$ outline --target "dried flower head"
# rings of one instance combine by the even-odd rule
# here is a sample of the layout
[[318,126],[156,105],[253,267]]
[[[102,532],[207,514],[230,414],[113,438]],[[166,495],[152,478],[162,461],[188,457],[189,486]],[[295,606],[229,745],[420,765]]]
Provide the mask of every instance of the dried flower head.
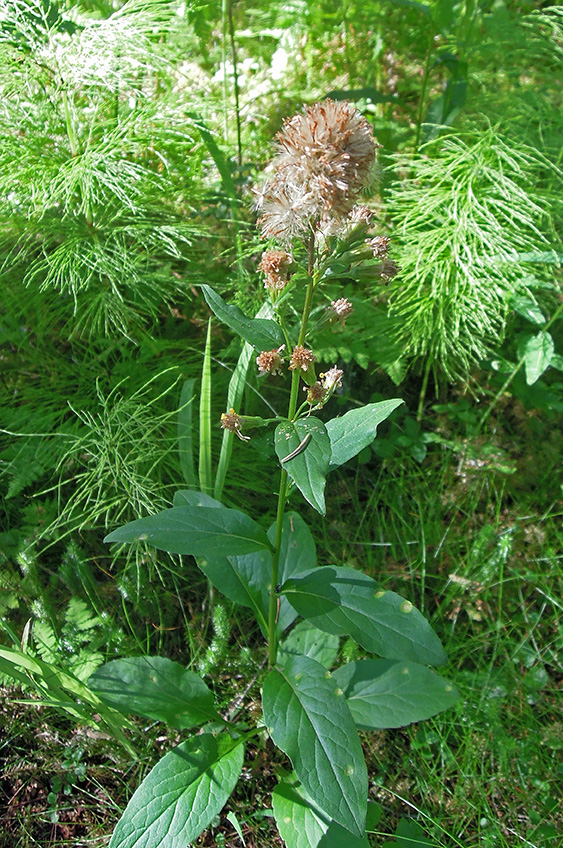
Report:
[[285,345],[281,345],[280,348],[268,351],[262,351],[256,359],[260,375],[271,373],[273,375],[279,374],[284,361],[281,352],[285,349]]
[[350,214],[350,221],[354,223],[358,223],[362,222],[369,225],[375,213],[368,207],[359,205],[353,208]]
[[267,250],[263,254],[258,268],[266,275],[265,288],[274,291],[281,291],[288,283],[290,276],[290,268],[293,262],[293,256],[282,250]]
[[389,281],[393,277],[400,271],[400,266],[395,262],[391,260],[385,259],[382,264],[380,275],[385,281]]
[[305,372],[309,369],[310,365],[315,362],[315,357],[312,351],[302,346],[298,345],[294,347],[291,357],[289,366],[290,370],[301,370]]
[[314,384],[308,387],[306,385],[303,390],[307,392],[307,402],[312,405],[323,404],[328,396],[327,390],[320,381],[316,381]]
[[373,253],[374,258],[385,259],[388,255],[390,244],[390,239],[386,236],[378,236],[367,240],[366,243]]
[[244,436],[241,431],[242,427],[241,418],[232,407],[228,413],[222,413],[221,418],[221,427],[235,433],[241,440],[246,441],[251,438],[248,436]]
[[328,310],[331,322],[337,320],[344,326],[346,319],[353,311],[353,306],[351,302],[345,298],[341,298],[335,301],[332,301]]
[[343,371],[335,366],[328,371],[320,375],[322,384],[325,390],[331,393],[341,386],[342,384]]
[[303,236],[321,223],[326,230],[331,221],[347,219],[370,176],[377,146],[370,124],[352,104],[340,101],[326,100],[307,107],[301,113],[287,120],[277,136],[278,155],[273,164],[275,176],[265,187],[258,205],[262,212],[260,223],[263,237],[275,237],[286,243],[296,236]]

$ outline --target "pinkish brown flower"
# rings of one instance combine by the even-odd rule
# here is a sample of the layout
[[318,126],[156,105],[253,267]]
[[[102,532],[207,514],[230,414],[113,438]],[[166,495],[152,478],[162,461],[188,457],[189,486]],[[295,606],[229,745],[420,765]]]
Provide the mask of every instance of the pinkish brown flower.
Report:
[[366,243],[373,253],[374,258],[385,259],[388,255],[390,244],[390,239],[386,236],[378,236],[367,240]]
[[273,291],[280,292],[287,284],[290,277],[290,268],[293,263],[293,256],[282,250],[268,250],[263,253],[259,266],[259,268],[266,276],[264,287]]
[[280,353],[285,349],[285,345],[281,345],[280,348],[268,351],[262,351],[256,359],[260,375],[269,373],[273,375],[281,373],[281,368],[284,360]]
[[307,391],[307,402],[312,405],[323,404],[327,398],[328,394],[327,390],[320,381],[316,381],[314,384],[308,387],[304,387],[304,391]]
[[241,431],[242,429],[242,423],[241,418],[232,407],[228,413],[222,413],[221,418],[221,426],[222,428],[235,433],[239,439],[246,441],[251,438],[248,436],[244,436]]
[[309,367],[315,362],[315,357],[312,351],[302,346],[299,345],[294,347],[291,357],[289,366],[290,370],[301,370],[305,372],[308,371]]

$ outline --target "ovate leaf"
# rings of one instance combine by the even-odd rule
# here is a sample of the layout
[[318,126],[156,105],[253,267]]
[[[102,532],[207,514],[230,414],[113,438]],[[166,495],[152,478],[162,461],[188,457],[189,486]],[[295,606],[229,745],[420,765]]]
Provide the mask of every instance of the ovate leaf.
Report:
[[164,722],[177,729],[190,728],[211,720],[220,720],[219,716],[215,709],[213,695],[201,678],[178,663],[162,657],[139,656],[111,661],[95,671],[87,683],[104,703],[126,714],[131,713]]
[[279,832],[288,848],[370,848],[366,836],[356,837],[332,820],[309,799],[301,786],[280,781],[272,795],[274,814]]
[[209,556],[230,554],[237,555],[270,548],[270,544],[266,534],[259,525],[248,516],[238,510],[204,506],[200,507],[178,506],[145,518],[139,519],[122,526],[105,537],[104,541],[128,543],[139,541],[146,541],[159,549],[171,553]]
[[380,590],[373,579],[362,573],[350,568],[327,566],[294,576],[283,585],[282,592],[300,615],[322,630],[337,635],[349,635],[367,650],[389,659],[402,659],[432,665],[444,664],[447,658],[438,638],[422,614],[409,602],[392,592]]
[[549,366],[554,352],[554,344],[551,334],[542,331],[533,336],[528,336],[519,347],[518,351],[520,358],[524,357],[524,361],[526,376],[526,381],[528,385],[534,384]]
[[[324,424],[314,416],[294,422],[284,422],[278,425],[275,432],[275,450],[282,466],[306,499],[322,515],[326,513],[324,492],[331,454],[330,440]],[[293,459],[285,459],[298,449],[303,446],[299,453]]]
[[223,807],[235,786],[242,768],[244,752],[242,743],[233,741],[226,733],[216,738],[213,734],[202,734],[183,743],[165,755],[144,780],[132,797],[112,836],[109,848],[176,848],[189,845],[201,834]]
[[308,657],[291,657],[282,669],[273,669],[265,680],[263,690],[263,706],[265,723],[274,742],[290,757],[297,775],[305,790],[325,814],[356,836],[364,836],[367,802],[367,771],[359,738],[343,694],[337,694],[336,686],[329,673],[318,663]]
[[361,408],[351,410],[341,417],[330,420],[325,426],[330,439],[331,450],[330,469],[336,468],[358,454],[361,450],[369,445],[375,439],[378,425],[388,418],[395,408],[403,403],[402,399],[392,399],[370,404]]
[[339,687],[343,690],[356,725],[360,728],[369,730],[401,727],[413,722],[424,720],[452,706],[460,696],[454,686],[425,666],[410,662],[401,662],[368,659],[346,664],[332,673]]
[[217,317],[239,336],[259,351],[264,351],[279,347],[284,341],[283,333],[280,326],[274,320],[259,318],[248,318],[238,306],[228,304],[210,287],[202,284],[201,288],[208,305]]

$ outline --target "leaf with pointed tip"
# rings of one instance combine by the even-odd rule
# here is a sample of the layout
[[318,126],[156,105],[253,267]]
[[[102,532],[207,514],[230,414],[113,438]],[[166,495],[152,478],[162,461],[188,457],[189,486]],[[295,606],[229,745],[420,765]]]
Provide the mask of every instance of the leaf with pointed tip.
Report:
[[553,339],[549,333],[542,331],[532,336],[527,336],[519,346],[518,351],[519,356],[524,358],[524,362],[526,375],[526,382],[529,386],[535,383],[549,366],[555,350]]
[[95,671],[87,683],[104,703],[126,714],[131,713],[164,722],[178,730],[200,725],[211,720],[221,720],[215,709],[213,695],[202,679],[196,674],[186,669],[178,663],[162,657],[139,656],[110,661]]
[[227,304],[220,295],[207,285],[201,285],[202,292],[209,307],[219,319],[238,335],[259,351],[265,351],[277,348],[283,344],[284,338],[281,328],[276,322],[270,319],[256,318],[248,318],[239,307]]
[[224,733],[217,737],[206,733],[191,738],[165,755],[143,781],[132,797],[114,831],[109,848],[177,848],[192,843],[213,820],[223,807],[235,786],[241,771],[244,753],[243,743],[234,741]]
[[252,609],[264,635],[268,635],[268,589],[271,579],[271,569],[272,555],[266,551],[259,551],[250,554],[230,557],[223,557],[197,558],[197,564],[213,585],[228,598],[237,603]]
[[159,549],[171,553],[209,556],[230,554],[237,555],[265,549],[270,550],[271,546],[266,534],[258,524],[245,514],[237,510],[211,506],[192,507],[188,506],[177,506],[154,515],[133,521],[117,529],[105,537],[104,541],[128,543],[139,541],[146,541]]
[[369,404],[361,408],[351,410],[341,417],[330,420],[326,425],[331,445],[330,470],[336,468],[355,456],[375,439],[378,425],[388,418],[391,413],[402,403],[403,399],[391,399],[375,403]]
[[392,592],[381,590],[373,579],[355,569],[331,566],[317,568],[290,578],[282,587],[281,591],[300,615],[322,630],[337,635],[349,635],[367,650],[389,659],[404,659],[431,665],[440,665],[446,662],[447,658],[440,641],[422,614],[409,602]]
[[274,668],[265,680],[263,688],[263,707],[265,723],[273,740],[291,759],[296,773],[306,791],[324,813],[357,837],[364,836],[367,804],[367,771],[358,734],[343,695],[338,693],[329,673],[318,663],[307,657],[291,657],[282,669]]
[[430,717],[452,706],[460,697],[453,685],[425,666],[416,663],[368,659],[346,664],[333,672],[333,676],[344,693],[354,720],[359,728],[369,730],[401,727]]
[[370,848],[366,836],[356,837],[328,817],[309,799],[301,786],[280,781],[272,794],[272,803],[278,830],[288,848],[344,848]]
[[[275,429],[275,449],[281,464],[307,501],[323,516],[326,512],[324,492],[331,454],[330,440],[324,424],[313,416],[293,422],[283,422]],[[294,458],[284,461],[290,454],[304,446]]]
[[209,495],[197,490],[179,490],[174,494],[173,501],[173,507],[185,506],[200,507],[224,508],[222,504]]

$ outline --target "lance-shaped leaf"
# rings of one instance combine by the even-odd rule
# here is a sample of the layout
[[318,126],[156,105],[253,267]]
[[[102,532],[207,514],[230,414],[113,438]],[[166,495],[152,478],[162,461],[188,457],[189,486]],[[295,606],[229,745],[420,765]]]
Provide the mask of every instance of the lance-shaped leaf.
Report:
[[424,617],[412,604],[393,592],[380,590],[373,579],[362,573],[350,568],[329,566],[317,568],[289,579],[282,588],[282,592],[288,599],[297,612],[320,629],[338,635],[349,635],[367,650],[389,659],[409,660],[431,665],[439,665],[446,662],[447,658],[438,638]]
[[244,752],[242,742],[235,742],[225,733],[216,738],[213,734],[201,734],[183,743],[163,757],[144,780],[132,797],[112,836],[109,848],[176,848],[189,845],[205,830],[222,808],[236,785],[242,767]]
[[139,656],[111,661],[95,671],[87,683],[104,703],[127,714],[131,713],[164,722],[177,729],[191,728],[211,720],[221,720],[214,706],[213,694],[199,676],[177,663],[162,657]]
[[369,404],[361,408],[351,410],[341,417],[330,420],[325,426],[330,439],[331,449],[330,469],[336,468],[358,454],[361,450],[369,445],[375,439],[378,425],[388,418],[391,413],[404,401],[400,399],[391,399],[375,403]]
[[282,669],[273,669],[265,680],[263,690],[263,707],[265,723],[274,742],[290,757],[297,775],[306,791],[325,814],[358,837],[364,836],[367,804],[367,771],[359,738],[343,694],[339,694],[330,674],[318,663],[307,657],[291,657]]
[[369,730],[400,727],[426,719],[452,706],[459,698],[459,694],[453,685],[425,666],[410,662],[398,662],[387,660],[372,660],[368,659],[346,664],[332,673],[339,687],[343,690],[356,725],[360,728]]
[[239,307],[227,304],[220,295],[207,285],[201,285],[202,291],[209,307],[217,317],[238,335],[259,351],[264,351],[279,347],[285,340],[280,326],[274,320],[259,318],[248,318]]
[[[324,492],[331,454],[330,440],[324,424],[314,416],[294,422],[284,422],[278,425],[275,432],[275,449],[282,466],[306,499],[319,513],[324,515],[326,511],[324,496]],[[287,459],[293,454],[293,458]]]
[[359,848],[369,848],[369,843],[366,836],[356,837],[332,820],[315,805],[306,795],[302,787],[284,781],[277,785],[272,795],[272,801],[277,827],[288,848]]
[[237,555],[272,548],[264,530],[247,515],[237,510],[205,506],[195,508],[188,506],[178,506],[145,518],[139,519],[122,526],[105,537],[104,541],[128,543],[139,541],[146,541],[159,549],[171,553],[209,556],[230,554]]

